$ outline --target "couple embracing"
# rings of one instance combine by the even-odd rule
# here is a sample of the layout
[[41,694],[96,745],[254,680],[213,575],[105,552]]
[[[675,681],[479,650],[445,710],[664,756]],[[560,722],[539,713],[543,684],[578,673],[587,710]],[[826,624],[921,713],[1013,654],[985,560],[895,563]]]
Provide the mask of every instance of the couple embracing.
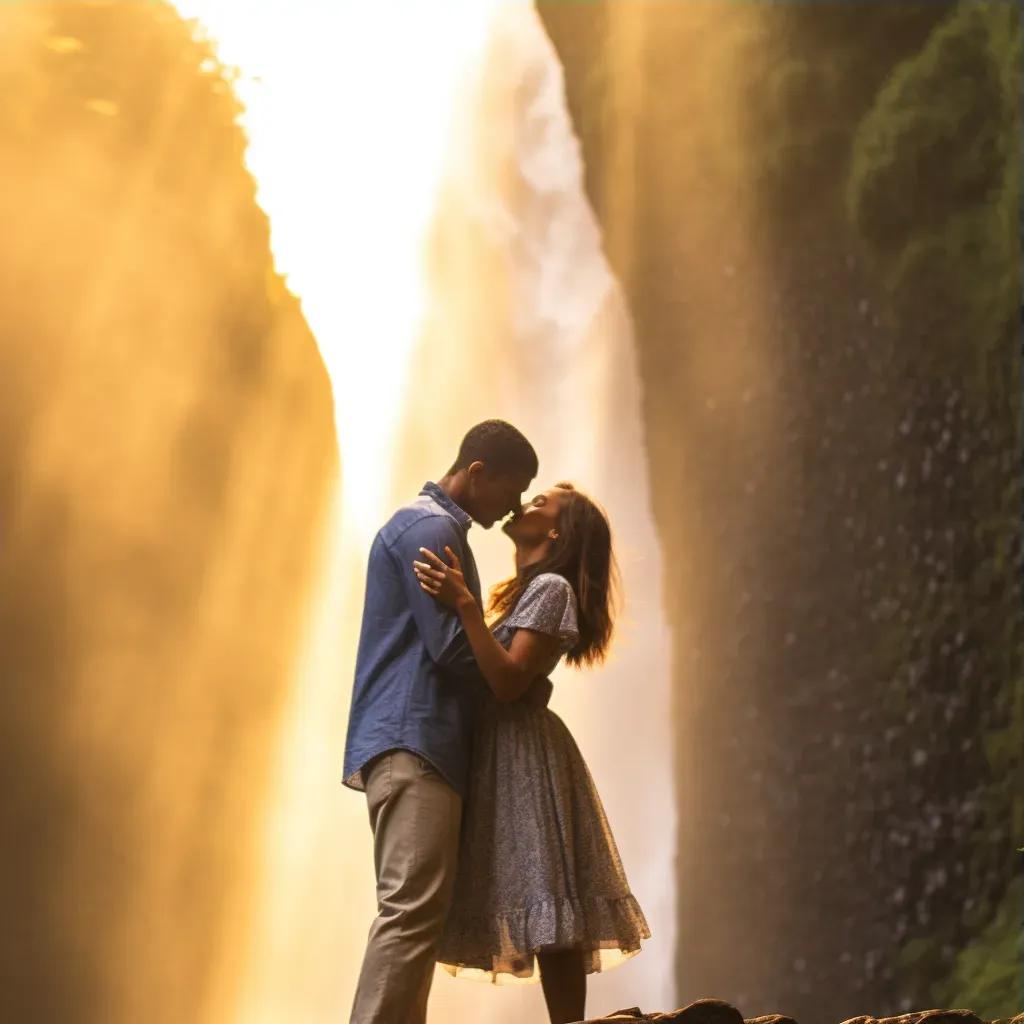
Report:
[[[547,706],[553,688],[549,676],[561,659],[578,668],[602,662],[613,631],[615,567],[609,525],[603,512],[584,494],[563,482],[522,504],[539,466],[528,439],[507,422],[491,419],[468,431],[452,468],[436,483],[428,483],[414,502],[398,510],[376,536],[371,549],[344,766],[345,785],[365,792],[374,842],[378,914],[371,928],[350,1024],[423,1024],[435,961],[454,975],[501,981],[540,981],[552,1024],[568,1024],[585,1018],[586,976],[633,956],[650,933],[642,911],[631,893],[602,805],[580,751],[562,721]],[[514,574],[491,590],[486,612],[468,534],[473,521],[486,530],[500,521],[515,550]]]

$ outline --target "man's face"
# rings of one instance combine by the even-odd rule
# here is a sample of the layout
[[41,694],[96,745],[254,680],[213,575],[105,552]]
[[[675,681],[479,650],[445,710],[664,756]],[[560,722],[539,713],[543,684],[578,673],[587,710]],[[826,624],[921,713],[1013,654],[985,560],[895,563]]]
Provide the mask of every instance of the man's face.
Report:
[[522,496],[534,479],[524,473],[512,474],[490,474],[482,463],[474,463],[470,468],[470,491],[472,507],[466,510],[483,529],[489,529],[497,522],[512,512],[518,512],[522,507]]

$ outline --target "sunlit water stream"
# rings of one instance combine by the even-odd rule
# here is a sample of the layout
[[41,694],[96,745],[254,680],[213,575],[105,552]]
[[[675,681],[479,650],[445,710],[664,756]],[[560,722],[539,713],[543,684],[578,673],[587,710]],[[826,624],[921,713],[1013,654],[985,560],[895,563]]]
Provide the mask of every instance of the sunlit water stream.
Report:
[[[366,556],[373,533],[398,501],[447,468],[464,429],[486,415],[508,417],[528,434],[542,457],[538,486],[569,478],[603,502],[616,530],[627,604],[612,662],[598,673],[559,673],[553,703],[578,739],[599,786],[631,881],[655,934],[639,958],[593,981],[587,1011],[594,1016],[629,1004],[664,1010],[673,1005],[675,809],[671,778],[670,644],[661,601],[661,558],[651,511],[630,317],[602,253],[599,229],[584,193],[580,155],[565,104],[561,67],[531,4],[484,2],[337,4],[292,0],[284,16],[278,3],[180,0],[182,14],[200,17],[229,64],[238,65],[259,199],[271,218],[275,258],[301,301],[330,373],[343,472],[323,549],[321,586],[282,730],[277,784],[267,808],[257,919],[236,1019],[239,1024],[318,1024],[346,1019],[374,903],[371,839],[363,797],[342,789],[339,780]],[[438,975],[430,1019],[506,1022],[545,1018],[538,987],[497,989]],[[476,530],[471,537],[486,586],[508,573],[512,553],[501,534]]]

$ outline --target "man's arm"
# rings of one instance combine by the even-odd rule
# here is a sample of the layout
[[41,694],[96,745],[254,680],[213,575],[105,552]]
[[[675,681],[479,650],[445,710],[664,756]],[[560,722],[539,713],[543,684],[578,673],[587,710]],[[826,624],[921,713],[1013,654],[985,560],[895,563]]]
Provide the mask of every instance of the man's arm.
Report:
[[389,551],[411,609],[415,622],[428,653],[432,660],[447,671],[466,679],[483,682],[482,675],[457,612],[441,604],[423,590],[413,570],[413,562],[421,558],[420,547],[442,554],[448,546],[464,561],[468,558],[462,533],[445,516],[431,516],[416,521],[398,538]]

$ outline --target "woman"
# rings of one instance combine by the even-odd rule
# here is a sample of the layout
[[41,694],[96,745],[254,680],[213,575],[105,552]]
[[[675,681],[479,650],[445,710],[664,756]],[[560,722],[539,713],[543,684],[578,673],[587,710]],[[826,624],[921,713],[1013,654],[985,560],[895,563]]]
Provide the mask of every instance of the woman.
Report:
[[631,893],[601,803],[584,760],[563,722],[546,707],[553,688],[548,676],[563,656],[573,666],[600,664],[606,655],[613,629],[612,592],[615,570],[609,525],[601,509],[569,484],[560,484],[535,499],[503,527],[515,544],[515,575],[491,591],[491,628],[465,585],[457,558],[446,548],[449,564],[425,548],[413,567],[424,590],[456,610],[494,699],[484,699],[475,746],[471,791],[464,809],[460,858],[452,907],[437,959],[454,975],[475,975],[494,982],[537,982],[537,967],[552,1024],[584,1020],[587,975],[629,959],[650,935],[644,915]]

